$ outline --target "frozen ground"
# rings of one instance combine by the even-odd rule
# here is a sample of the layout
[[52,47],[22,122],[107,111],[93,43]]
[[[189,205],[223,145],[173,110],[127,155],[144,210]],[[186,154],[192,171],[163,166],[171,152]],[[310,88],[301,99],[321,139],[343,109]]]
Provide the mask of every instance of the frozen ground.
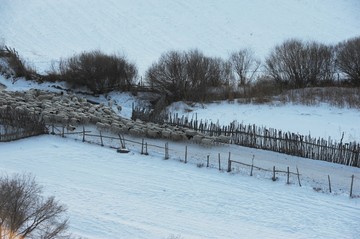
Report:
[[360,34],[360,2],[356,0],[341,1],[337,0],[280,0],[272,1],[254,0],[250,1],[242,0],[229,0],[225,1],[209,0],[205,2],[201,0],[154,0],[150,1],[142,0],[107,0],[103,1],[89,0],[62,0],[60,5],[57,0],[1,0],[0,9],[0,41],[18,50],[20,54],[40,71],[48,70],[52,62],[84,51],[95,50],[101,50],[107,53],[118,53],[123,54],[138,65],[141,74],[166,51],[173,50],[186,50],[198,48],[207,55],[222,57],[227,57],[230,52],[247,47],[251,47],[262,60],[274,46],[289,38],[299,38],[305,40],[314,40],[325,43],[334,44]]
[[[188,164],[181,163],[178,159],[184,156],[175,154],[184,149],[182,144],[170,143],[170,150],[171,159],[167,161],[163,160],[163,152],[159,149],[150,149],[150,156],[139,155],[139,146],[127,145],[132,151],[128,154],[118,154],[115,150],[55,136],[40,136],[9,143],[0,143],[0,172],[9,174],[19,172],[30,172],[36,175],[38,182],[43,185],[47,194],[55,195],[58,200],[67,205],[71,224],[70,231],[76,235],[92,239],[135,238],[168,238],[172,235],[181,235],[183,239],[194,238],[347,238],[357,238],[360,233],[358,225],[360,218],[360,199],[350,199],[345,192],[338,191],[334,194],[318,193],[313,190],[310,181],[303,179],[303,187],[298,186],[295,179],[291,178],[292,184],[286,185],[281,175],[279,181],[273,182],[267,177],[256,172],[253,178],[240,172],[234,173],[219,172],[216,168],[199,168],[195,166],[196,159]],[[262,164],[262,158],[268,157],[268,161],[289,161],[294,160],[303,174],[316,169],[331,173],[334,181],[343,177],[350,183],[349,176],[355,173],[359,184],[359,169],[291,157],[238,147],[238,156],[255,153],[256,163]],[[219,151],[235,150],[224,147],[204,148],[195,145],[189,145],[189,158],[196,158],[198,154],[215,154]],[[317,174],[315,181],[322,175]]]
[[344,132],[344,142],[349,142],[353,141],[360,142],[360,128],[358,122],[360,118],[360,111],[356,109],[340,108],[331,106],[327,104],[322,104],[313,106],[309,106],[292,104],[242,104],[236,103],[230,104],[224,100],[224,102],[205,104],[198,104],[192,107],[181,102],[173,104],[169,109],[172,113],[178,113],[180,118],[183,115],[188,117],[189,119],[197,117],[198,120],[202,119],[215,123],[219,122],[220,125],[228,125],[235,120],[240,123],[257,125],[305,135],[311,134],[312,137],[321,137],[327,140],[330,136],[333,140],[340,141]]

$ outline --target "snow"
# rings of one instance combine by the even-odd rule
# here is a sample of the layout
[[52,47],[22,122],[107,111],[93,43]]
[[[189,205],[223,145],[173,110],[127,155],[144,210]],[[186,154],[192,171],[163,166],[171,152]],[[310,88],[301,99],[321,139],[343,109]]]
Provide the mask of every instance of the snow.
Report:
[[[46,193],[55,196],[59,201],[67,206],[70,219],[70,231],[76,236],[98,239],[117,238],[167,238],[178,235],[184,238],[356,238],[360,232],[357,222],[360,218],[360,199],[349,199],[345,192],[338,194],[318,193],[312,190],[309,180],[303,179],[303,187],[298,186],[295,179],[291,178],[292,184],[288,185],[282,180],[275,182],[264,176],[251,177],[240,172],[232,173],[220,172],[214,168],[199,168],[193,163],[185,164],[180,162],[177,154],[184,145],[170,142],[170,160],[163,160],[163,150],[152,148],[149,157],[139,154],[139,145],[128,144],[130,154],[118,154],[116,150],[56,136],[48,135],[6,143],[0,143],[0,173],[32,172],[35,176],[38,182],[43,185]],[[349,175],[354,172],[357,176],[355,183],[359,183],[359,169],[321,162],[315,163],[309,160],[292,157],[287,158],[295,160],[304,174],[313,167],[321,167],[323,171],[339,172],[332,178],[334,182],[343,174],[347,174],[346,180],[350,183]],[[223,147],[205,148],[195,145],[190,145],[189,152],[197,152],[188,157],[193,158],[198,154],[214,154]],[[269,161],[278,158],[285,159],[283,155],[266,152],[257,151],[256,159],[267,155]],[[246,152],[250,153],[251,149],[236,147]],[[358,186],[356,193],[360,193]]]
[[49,70],[51,63],[84,51],[95,50],[101,50],[107,53],[119,53],[127,56],[129,60],[137,64],[141,74],[166,51],[173,50],[186,50],[197,48],[209,56],[227,57],[230,52],[243,48],[249,47],[253,49],[257,56],[263,59],[274,46],[289,38],[299,38],[303,40],[314,40],[330,44],[335,44],[346,39],[360,35],[360,2],[356,0],[339,1],[335,0],[282,0],[272,1],[254,0],[250,1],[229,0],[225,1],[209,0],[205,2],[200,0],[155,0],[151,1],[141,0],[108,0],[104,1],[86,0],[62,0],[60,5],[57,0],[1,0],[0,11],[0,41],[18,50],[20,54],[40,71]]
[[247,124],[254,124],[258,126],[264,126],[268,128],[272,128],[299,134],[304,135],[310,135],[313,137],[323,137],[326,141],[329,137],[339,142],[344,132],[343,142],[351,142],[353,141],[360,142],[360,129],[358,123],[360,116],[360,111],[356,109],[342,108],[334,107],[324,103],[312,106],[299,105],[290,103],[286,104],[245,104],[235,103],[231,104],[226,101],[206,104],[197,104],[192,107],[180,102],[175,103],[169,107],[169,112],[178,113],[179,117],[184,115],[190,119],[207,120],[209,122],[218,123],[221,125],[228,125],[235,120],[240,123]]
[[[206,147],[188,143],[188,164],[183,163],[185,143],[170,142],[170,160],[163,160],[163,149],[149,145],[164,145],[164,140],[148,140],[150,156],[140,155],[140,146],[130,142],[126,145],[130,150],[130,154],[118,154],[115,149],[74,141],[75,136],[68,138],[46,135],[0,144],[0,174],[31,172],[44,188],[46,194],[51,195],[67,206],[70,219],[70,232],[77,236],[93,239],[124,238],[207,238],[358,238],[360,231],[358,224],[360,217],[360,202],[358,197],[349,199],[350,176],[355,174],[354,195],[360,196],[360,169],[265,151],[229,145]],[[47,0],[0,0],[0,42],[16,49],[25,60],[42,72],[49,70],[52,63],[83,51],[97,50],[124,55],[138,66],[141,78],[149,66],[168,50],[187,50],[198,48],[207,55],[226,58],[231,51],[246,47],[251,47],[259,58],[264,59],[274,46],[289,38],[296,38],[334,44],[360,34],[360,2],[356,0],[300,0],[254,1],[236,0],[221,1],[179,0],[169,1],[113,0],[99,1],[91,0],[63,1]],[[344,131],[344,141],[360,141],[360,130],[358,126],[359,110],[341,109],[322,104],[316,106],[235,104],[222,102],[191,106],[180,103],[172,105],[173,112],[226,125],[233,121],[259,125],[317,137],[340,139]],[[232,159],[250,164],[253,157],[256,166],[268,169],[276,168],[285,170],[288,166],[293,173],[298,166],[301,176],[302,187],[297,186],[297,179],[293,174],[290,179],[291,185],[286,185],[286,175],[278,174],[277,182],[272,182],[270,172],[254,170],[254,177],[249,177],[249,168],[235,165],[232,173],[217,170],[217,157],[220,152],[224,168],[230,151]],[[22,79],[7,80],[0,76],[0,87],[5,86],[7,90],[18,91],[33,88],[52,91],[61,91],[53,86],[67,87],[61,83],[46,83],[40,84]],[[111,93],[100,97],[88,98],[103,103],[111,99],[121,106],[120,116],[130,118],[132,104],[138,100],[129,93]],[[206,155],[210,156],[210,168],[200,167],[204,162]],[[328,174],[332,182],[332,194],[328,189]],[[141,139],[129,138],[140,143]],[[111,142],[115,147],[119,142]]]

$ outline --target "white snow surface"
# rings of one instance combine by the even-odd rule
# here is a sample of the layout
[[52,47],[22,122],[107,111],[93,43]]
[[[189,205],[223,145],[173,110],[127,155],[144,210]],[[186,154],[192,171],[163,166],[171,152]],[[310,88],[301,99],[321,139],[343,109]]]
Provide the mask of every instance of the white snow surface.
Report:
[[209,56],[227,57],[230,52],[243,48],[251,47],[259,58],[264,59],[272,48],[290,38],[298,38],[302,40],[314,40],[328,44],[334,44],[360,34],[360,1],[356,0],[251,0],[228,0],[224,1],[212,0],[151,0],[106,0],[102,1],[92,0],[60,0],[0,0],[0,41],[18,50],[20,54],[40,71],[45,71],[50,68],[51,62],[77,54],[83,51],[96,50],[101,50],[107,53],[118,53],[123,54],[138,65],[141,74],[166,51],[173,50],[186,50],[197,48]]
[[[31,172],[40,184],[44,186],[45,194],[54,195],[59,201],[67,206],[70,219],[70,231],[73,235],[94,239],[133,238],[170,238],[175,235],[185,239],[192,238],[317,238],[358,238],[360,231],[358,224],[360,217],[360,202],[358,198],[349,199],[348,194],[348,185],[352,174],[356,175],[355,183],[360,184],[360,169],[323,162],[286,156],[274,153],[237,147],[225,146],[206,148],[195,145],[189,145],[189,163],[185,164],[178,161],[183,158],[184,144],[170,143],[170,160],[163,160],[163,149],[149,147],[150,156],[140,155],[140,146],[128,143],[127,147],[132,151],[128,154],[118,154],[116,150],[56,136],[49,135],[36,137],[7,143],[0,143],[0,173],[10,174],[14,173]],[[291,176],[291,185],[285,185],[285,175],[279,175],[279,180],[273,183],[270,176],[254,170],[254,177],[249,177],[249,168],[245,171],[239,170],[234,173],[218,172],[216,160],[211,161],[211,168],[199,168],[194,165],[204,159],[207,153],[214,160],[218,152],[226,154],[228,150],[233,152],[232,157],[249,161],[251,153],[255,153],[255,164],[266,168],[266,161],[270,165],[284,166],[296,164],[300,169],[303,187],[298,187],[296,176]],[[327,173],[332,176],[334,194],[326,193],[326,181]],[[321,187],[325,193],[315,192],[312,188]],[[358,184],[354,192],[359,195],[360,189]],[[159,146],[161,141],[155,141]],[[320,182],[321,176],[325,182]]]
[[326,103],[310,106],[294,104],[278,104],[274,103],[268,104],[250,104],[230,103],[226,101],[221,102],[205,104],[196,104],[192,106],[179,102],[173,104],[168,108],[169,112],[178,113],[179,117],[185,116],[191,119],[196,119],[220,124],[228,126],[231,122],[236,121],[240,123],[267,127],[293,133],[297,133],[301,135],[310,135],[317,138],[320,137],[328,141],[328,137],[339,142],[344,132],[343,142],[351,142],[353,141],[360,142],[360,128],[358,123],[360,118],[360,111],[356,109],[343,108],[333,107]]

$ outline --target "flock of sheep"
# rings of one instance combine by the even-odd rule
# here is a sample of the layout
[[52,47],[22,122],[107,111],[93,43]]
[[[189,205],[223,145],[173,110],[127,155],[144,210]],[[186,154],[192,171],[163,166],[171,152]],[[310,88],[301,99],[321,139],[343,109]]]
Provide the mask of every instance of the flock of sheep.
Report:
[[120,133],[143,137],[156,138],[162,138],[175,141],[192,140],[196,143],[210,145],[216,142],[227,143],[230,141],[230,137],[224,136],[213,137],[207,136],[199,132],[181,127],[164,124],[160,125],[148,122],[136,121],[119,116],[112,108],[113,101],[107,105],[103,104],[97,104],[90,102],[85,99],[70,93],[59,93],[30,89],[32,90],[15,92],[10,91],[0,90],[0,107],[11,107],[21,111],[25,111],[39,115],[47,125],[65,126],[69,129],[73,129],[81,125],[96,125],[97,129],[104,132],[109,132],[117,135]]

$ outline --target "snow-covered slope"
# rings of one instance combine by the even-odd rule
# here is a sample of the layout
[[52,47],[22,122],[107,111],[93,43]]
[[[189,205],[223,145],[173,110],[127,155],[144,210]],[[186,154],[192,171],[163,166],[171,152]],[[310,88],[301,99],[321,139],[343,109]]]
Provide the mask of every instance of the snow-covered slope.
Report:
[[208,55],[226,57],[229,52],[245,47],[251,47],[260,58],[264,58],[272,47],[289,38],[299,38],[305,40],[314,40],[326,43],[336,43],[351,37],[360,35],[360,0],[277,0],[273,1],[267,0],[228,0],[224,1],[212,0],[169,0],[106,0],[102,1],[92,0],[60,0],[0,0],[0,42],[3,41],[8,45],[17,49],[19,53],[40,70],[45,70],[49,68],[51,61],[87,50],[99,49],[109,53],[119,53],[124,54],[138,65],[142,74],[163,52],[170,50],[187,50],[191,48],[198,48]]
[[[61,203],[67,205],[70,218],[70,232],[89,239],[140,238],[146,239],[173,238],[178,235],[185,239],[256,238],[282,239],[289,238],[299,239],[304,238],[311,239],[333,238],[356,239],[360,233],[358,223],[360,219],[360,202],[359,198],[349,199],[347,187],[352,173],[356,175],[356,196],[359,192],[359,169],[319,161],[315,162],[310,160],[255,150],[256,164],[265,167],[266,161],[278,165],[297,164],[300,169],[303,187],[297,186],[297,177],[291,176],[291,185],[286,185],[284,175],[276,182],[272,182],[269,176],[260,176],[258,171],[254,169],[255,177],[248,176],[249,168],[243,173],[228,174],[213,168],[198,168],[193,163],[185,164],[177,160],[183,157],[184,144],[170,143],[170,160],[163,160],[163,149],[151,147],[149,156],[140,155],[139,145],[127,145],[132,151],[128,154],[118,154],[115,150],[62,138],[58,136],[40,136],[9,143],[0,143],[0,173],[21,173],[25,171],[33,173],[39,183],[44,186],[46,194],[54,195]],[[196,157],[204,160],[206,154],[210,154],[213,160],[219,151],[231,150],[234,157],[241,161],[250,159],[246,155],[252,153],[253,149],[218,147],[210,149],[189,144],[189,159],[194,162]],[[345,182],[342,186],[344,194],[337,195],[324,193],[316,193],[310,186],[323,176],[324,182],[313,187],[327,188],[327,174],[331,175],[334,191],[338,192],[338,183]],[[312,175],[314,182],[305,180],[305,176],[316,169],[321,172]]]

